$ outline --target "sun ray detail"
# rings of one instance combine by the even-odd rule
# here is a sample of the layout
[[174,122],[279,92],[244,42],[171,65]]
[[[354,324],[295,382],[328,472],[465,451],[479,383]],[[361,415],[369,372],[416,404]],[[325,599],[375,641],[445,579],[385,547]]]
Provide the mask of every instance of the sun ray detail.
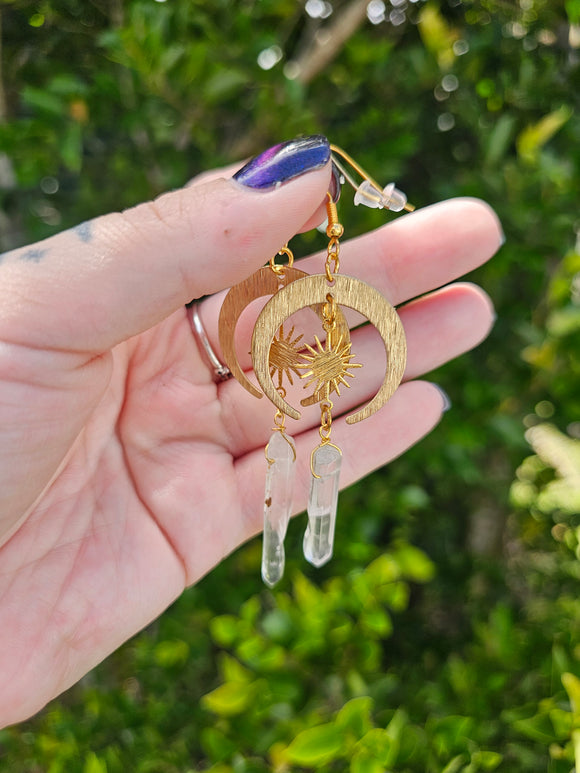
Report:
[[290,385],[293,385],[292,373],[299,377],[302,376],[297,369],[298,365],[301,347],[298,347],[299,342],[303,339],[303,333],[293,338],[295,329],[294,325],[285,336],[283,323],[277,334],[274,338],[271,345],[269,355],[269,369],[270,375],[273,381],[277,378],[278,382],[276,387],[281,388],[285,375]]
[[342,336],[335,342],[330,334],[324,346],[315,335],[315,348],[307,344],[305,346],[311,354],[302,352],[295,368],[306,371],[300,374],[300,378],[307,379],[304,389],[308,388],[315,383],[314,394],[318,399],[329,399],[329,395],[334,391],[340,397],[340,384],[350,388],[351,384],[346,381],[346,376],[354,379],[354,374],[349,372],[349,369],[360,368],[363,364],[350,362],[355,355],[350,353],[352,344],[350,340],[344,340]]

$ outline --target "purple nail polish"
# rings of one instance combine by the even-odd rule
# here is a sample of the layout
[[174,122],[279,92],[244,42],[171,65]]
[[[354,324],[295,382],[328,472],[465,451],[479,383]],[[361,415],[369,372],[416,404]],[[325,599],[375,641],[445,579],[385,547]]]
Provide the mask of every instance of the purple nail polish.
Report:
[[330,160],[330,147],[327,138],[321,135],[313,135],[306,137],[301,137],[274,146],[252,159],[233,176],[236,181],[245,186],[255,189],[269,189],[309,172],[324,166]]
[[332,173],[329,188],[329,192],[331,196],[334,203],[338,202],[340,198],[342,190],[341,179],[341,174],[339,170],[333,162],[331,168]]

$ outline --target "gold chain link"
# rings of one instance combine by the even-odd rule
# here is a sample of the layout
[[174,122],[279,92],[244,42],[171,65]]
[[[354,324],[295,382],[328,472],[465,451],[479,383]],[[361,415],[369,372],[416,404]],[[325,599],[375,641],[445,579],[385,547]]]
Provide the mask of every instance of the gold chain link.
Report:
[[340,263],[339,259],[340,245],[338,237],[331,237],[327,249],[327,256],[325,265],[326,275],[329,282],[333,282],[333,275],[339,272]]
[[340,249],[339,238],[344,234],[344,229],[338,218],[338,214],[336,205],[329,192],[327,194],[326,208],[327,212],[328,222],[326,233],[329,238],[329,243],[327,249],[327,256],[325,266],[327,280],[331,283],[333,280],[333,275],[339,272],[339,255]]
[[[279,408],[274,417],[274,424],[275,426],[271,429],[274,431],[278,430],[283,432],[285,428],[285,420],[286,416]],[[282,399],[285,399],[287,394],[285,388],[282,386],[278,386],[277,390],[280,395]]]
[[[278,275],[283,275],[285,268],[292,267],[294,260],[294,256],[291,250],[288,246],[288,243],[280,249],[276,255],[271,258],[269,264],[271,269]],[[285,264],[276,264],[276,256],[285,256],[288,258],[288,262]]]
[[323,444],[330,442],[331,429],[332,423],[332,411],[333,405],[332,401],[328,400],[320,403],[321,411],[321,425],[319,429],[319,434]]
[[328,333],[335,329],[336,325],[337,311],[338,308],[335,299],[329,292],[326,297],[326,302],[323,306],[322,310],[323,322],[323,326],[326,332]]

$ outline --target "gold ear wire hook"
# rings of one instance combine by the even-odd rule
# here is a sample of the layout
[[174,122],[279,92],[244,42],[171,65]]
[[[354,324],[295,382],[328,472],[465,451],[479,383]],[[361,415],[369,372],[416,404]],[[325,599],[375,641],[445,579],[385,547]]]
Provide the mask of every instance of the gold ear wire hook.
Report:
[[[333,160],[336,166],[347,181],[351,185],[355,191],[360,192],[360,187],[341,163],[336,157],[339,156],[361,176],[376,192],[376,196],[369,192],[368,190],[364,192],[364,197],[377,203],[379,206],[387,208],[384,203],[385,199],[385,193],[379,184],[345,151],[333,144],[330,144],[331,151],[335,156]],[[407,202],[405,196],[405,202],[401,208],[408,212],[415,211],[415,206]]]

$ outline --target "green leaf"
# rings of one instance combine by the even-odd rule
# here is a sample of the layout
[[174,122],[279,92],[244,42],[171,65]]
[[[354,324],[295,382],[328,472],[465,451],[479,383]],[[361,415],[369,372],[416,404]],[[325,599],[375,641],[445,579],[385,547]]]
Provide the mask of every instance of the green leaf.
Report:
[[561,676],[562,683],[568,695],[571,704],[572,710],[575,715],[580,715],[580,679],[571,673],[567,672]]
[[441,772],[442,773],[458,773],[467,761],[467,757],[464,753],[456,756],[452,759],[449,762]]
[[50,82],[49,87],[51,93],[61,95],[65,97],[86,95],[88,92],[88,87],[76,74],[70,73],[60,73],[52,78]]
[[549,711],[549,716],[557,736],[562,741],[567,740],[570,736],[574,726],[574,714],[559,708],[554,708]]
[[371,713],[374,702],[372,698],[365,696],[361,696],[353,699],[344,704],[338,713],[335,718],[335,724],[338,729],[344,732],[353,733],[358,740],[372,728],[372,724]]
[[392,736],[388,729],[378,728],[373,728],[365,734],[357,746],[357,751],[365,752],[374,758],[378,760],[385,766],[391,765],[395,760],[398,752],[399,746],[398,742]]
[[240,612],[240,618],[247,623],[255,623],[261,611],[261,605],[258,596],[253,596],[246,601],[242,606]]
[[240,659],[255,669],[278,669],[284,665],[286,657],[286,651],[281,647],[270,642],[264,637],[257,634],[248,637],[237,646],[236,652]]
[[580,24],[580,0],[566,0],[565,4],[565,8],[570,24],[576,25]]
[[376,584],[383,584],[390,583],[400,578],[401,574],[401,569],[398,563],[392,554],[383,554],[373,561],[366,569],[364,574]]
[[379,589],[377,595],[394,612],[405,610],[408,606],[410,594],[410,588],[408,582],[398,581],[386,585]]
[[434,726],[433,733],[433,745],[436,752],[442,759],[447,758],[450,754],[460,752],[465,748],[466,741],[471,735],[473,731],[474,720],[470,717],[457,715],[449,715],[437,721]]
[[448,677],[451,685],[456,694],[464,696],[468,696],[476,687],[477,674],[472,667],[456,654],[452,653],[447,662]]
[[538,158],[541,149],[562,127],[571,117],[573,113],[572,109],[568,105],[563,105],[558,109],[546,115],[536,123],[525,128],[519,135],[517,139],[517,147],[519,155],[526,163],[535,164]]
[[235,682],[249,684],[253,681],[253,674],[248,669],[244,668],[238,660],[230,656],[226,653],[221,653],[219,660],[219,671],[224,682]]
[[364,611],[361,616],[361,624],[369,631],[376,634],[382,638],[388,637],[391,633],[393,629],[391,618],[385,610],[377,607],[373,607]]
[[262,627],[267,636],[275,642],[285,642],[290,638],[294,631],[295,627],[291,615],[286,610],[276,609],[265,615],[262,621]]
[[518,732],[535,741],[548,745],[558,740],[554,733],[549,717],[545,714],[537,714],[535,716],[514,721],[512,727]]
[[342,733],[334,723],[328,723],[305,730],[298,734],[284,752],[285,758],[289,761],[300,765],[321,766],[341,756],[343,741]]
[[67,111],[67,103],[59,96],[42,89],[35,88],[30,86],[24,86],[21,92],[21,100],[28,106],[40,111],[56,116],[63,116]]
[[79,123],[75,122],[69,124],[66,131],[62,137],[60,149],[62,160],[65,166],[72,172],[79,172],[82,165],[82,129]]
[[223,762],[234,756],[237,750],[236,744],[222,732],[219,728],[213,727],[205,727],[201,732],[200,739],[203,750],[210,761],[218,763]]
[[362,750],[353,755],[350,766],[350,773],[384,773],[385,769],[384,765],[367,751]]
[[313,609],[317,609],[319,605],[322,605],[324,601],[323,595],[317,587],[312,583],[301,573],[297,573],[294,580],[293,585],[294,596],[297,604],[301,609],[310,613]]
[[171,641],[162,641],[155,646],[154,653],[155,661],[161,666],[165,668],[169,668],[173,666],[184,664],[187,660],[189,655],[189,646],[185,641],[179,640],[173,640]]
[[436,56],[440,67],[445,70],[450,68],[454,61],[455,57],[453,50],[453,44],[458,38],[457,32],[450,27],[441,13],[436,3],[431,2],[425,5],[419,14],[419,31],[425,47]]
[[486,164],[490,166],[495,166],[504,158],[513,139],[516,123],[516,116],[508,113],[504,113],[499,117],[489,137],[485,159]]
[[246,74],[241,71],[227,68],[218,71],[207,80],[204,87],[204,94],[210,103],[224,99],[241,91],[248,81]]
[[494,751],[482,750],[477,750],[472,754],[471,761],[472,766],[477,766],[473,769],[489,770],[493,770],[497,768],[503,760],[503,755]]
[[580,308],[577,306],[570,305],[563,308],[554,310],[549,316],[546,325],[549,333],[557,338],[576,333],[580,330]]
[[403,544],[394,551],[394,556],[401,569],[403,575],[414,582],[425,583],[431,580],[435,574],[435,565],[423,551],[411,545]]
[[247,683],[235,682],[227,682],[201,698],[202,705],[207,709],[220,716],[226,717],[238,715],[245,711],[250,704],[254,692]]
[[108,773],[108,769],[105,761],[98,758],[94,752],[89,752],[85,758],[85,762],[83,768],[83,773]]
[[210,633],[215,642],[221,646],[228,647],[232,645],[238,637],[239,623],[238,619],[232,615],[221,615],[213,618],[210,622]]
[[386,730],[390,738],[397,741],[399,740],[404,730],[408,724],[408,716],[405,711],[399,708],[395,712],[388,724]]

